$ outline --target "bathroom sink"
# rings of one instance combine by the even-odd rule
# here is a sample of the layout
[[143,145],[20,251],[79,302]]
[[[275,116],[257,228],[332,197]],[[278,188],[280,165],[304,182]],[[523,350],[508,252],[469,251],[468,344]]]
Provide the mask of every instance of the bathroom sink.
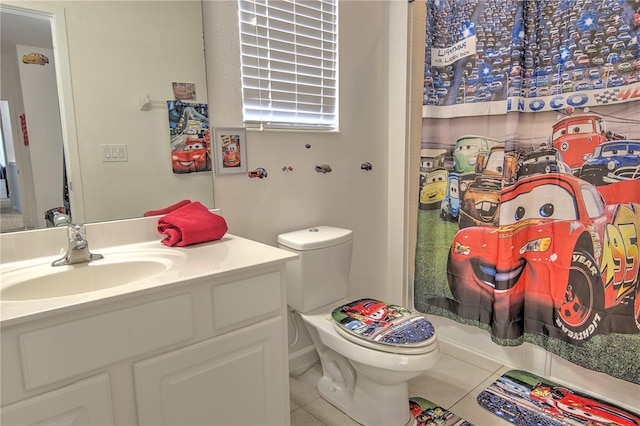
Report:
[[83,263],[61,266],[51,266],[51,262],[33,264],[21,267],[11,268],[2,271],[2,288],[0,292],[0,301],[19,301],[50,298],[82,294],[115,287],[154,277],[167,271],[174,265],[184,260],[184,256],[179,253],[158,251],[149,253],[122,253],[112,254],[104,253],[104,259]]

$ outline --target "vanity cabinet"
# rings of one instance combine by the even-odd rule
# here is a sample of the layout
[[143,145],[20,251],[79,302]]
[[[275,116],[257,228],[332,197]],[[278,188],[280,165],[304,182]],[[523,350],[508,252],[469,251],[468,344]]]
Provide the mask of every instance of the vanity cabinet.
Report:
[[214,287],[212,293],[214,327],[220,330],[232,329],[235,324],[250,324],[243,327],[210,339],[173,351],[134,363],[133,368],[139,425],[176,425],[180,424],[199,425],[211,424],[211,419],[215,419],[215,424],[226,425],[287,425],[289,416],[288,407],[283,417],[283,407],[288,406],[289,394],[282,389],[288,389],[288,368],[281,362],[287,359],[286,347],[283,343],[283,329],[286,325],[280,312],[281,294],[281,274],[271,273]]
[[3,322],[1,336],[2,400],[1,425],[41,424],[98,425],[289,425],[289,405],[286,312],[285,261],[295,258],[283,253],[263,264],[253,261],[250,266],[225,270],[209,275],[79,304],[29,318]]
[[283,388],[281,367],[273,369],[269,366],[277,366],[284,355],[280,343],[281,319],[275,318],[236,332],[135,363],[133,367],[139,425],[176,425],[180,424],[199,425],[211,424],[211,418],[220,425],[285,424],[281,410],[285,403],[282,392],[271,392]]

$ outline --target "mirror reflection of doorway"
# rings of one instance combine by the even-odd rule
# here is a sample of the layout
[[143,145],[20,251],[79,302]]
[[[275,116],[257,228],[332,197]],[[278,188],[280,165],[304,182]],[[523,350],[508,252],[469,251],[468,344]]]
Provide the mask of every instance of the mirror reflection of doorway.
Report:
[[41,228],[52,225],[47,222],[46,213],[53,209],[64,208],[64,184],[63,141],[51,29],[51,17],[43,14],[3,6],[1,11],[2,49],[2,106],[3,136],[2,140],[7,194],[2,201],[0,222],[2,232]]
[[17,182],[17,167],[13,153],[13,140],[9,107],[9,103],[2,99],[0,102],[0,232],[8,232],[21,230],[25,229],[21,211],[19,194]]

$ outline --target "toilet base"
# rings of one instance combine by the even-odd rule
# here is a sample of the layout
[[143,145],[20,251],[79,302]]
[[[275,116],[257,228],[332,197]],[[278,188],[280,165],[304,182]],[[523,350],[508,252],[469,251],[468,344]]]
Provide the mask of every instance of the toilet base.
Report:
[[[367,426],[403,426],[409,423],[412,417],[409,408],[408,382],[390,385],[371,382],[369,378],[359,374],[354,386],[346,386],[346,382],[341,379],[337,381],[325,375],[319,381],[317,386],[320,396],[360,424]],[[342,367],[341,370],[350,376]],[[347,382],[351,380],[347,376]]]

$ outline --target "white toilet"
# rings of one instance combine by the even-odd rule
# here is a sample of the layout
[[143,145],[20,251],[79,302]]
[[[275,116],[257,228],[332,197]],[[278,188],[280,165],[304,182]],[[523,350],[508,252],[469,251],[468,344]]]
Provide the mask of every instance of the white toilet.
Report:
[[441,354],[433,325],[424,316],[396,305],[388,305],[373,299],[361,299],[351,303],[346,298],[352,251],[352,231],[328,226],[320,226],[278,235],[279,247],[299,254],[300,258],[287,264],[288,305],[300,314],[311,336],[322,363],[323,376],[318,383],[319,395],[362,425],[406,425],[412,418],[409,409],[408,381],[419,376],[438,362]]

